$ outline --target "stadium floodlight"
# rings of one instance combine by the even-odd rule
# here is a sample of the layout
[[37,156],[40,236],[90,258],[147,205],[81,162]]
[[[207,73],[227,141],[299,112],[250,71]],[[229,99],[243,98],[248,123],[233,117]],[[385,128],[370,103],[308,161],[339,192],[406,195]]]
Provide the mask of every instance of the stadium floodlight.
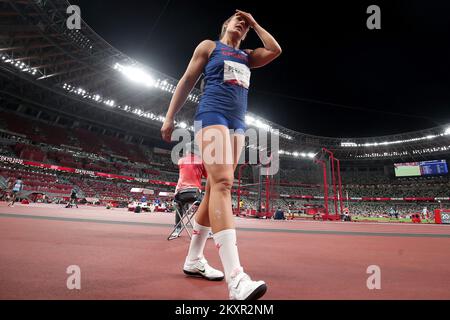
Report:
[[312,159],[317,155],[313,153],[309,153],[308,152],[307,157]]
[[[252,116],[248,115],[245,117],[245,121],[247,125],[252,125],[258,128],[263,129],[274,134],[284,138],[288,140],[292,140],[295,139],[291,136],[287,134],[279,132],[280,131],[272,127],[266,122],[262,119],[257,119]],[[198,102],[198,97],[196,97],[196,98]]]
[[357,147],[357,144],[353,142],[342,142],[341,145],[343,147]]
[[293,156],[298,157],[299,155],[299,153],[298,152],[294,152],[293,155]]
[[449,128],[446,128],[445,132],[444,130],[444,135],[450,135],[450,127],[448,127]]
[[187,128],[187,124],[185,122],[181,122],[180,124],[179,122],[179,126],[183,129],[186,129]]
[[260,120],[257,120],[255,124],[257,128],[263,129],[268,131],[272,128],[267,124],[265,123]]
[[118,63],[114,64],[114,69],[117,70],[123,74],[130,81],[150,87],[154,86],[156,82],[153,77],[140,68],[133,66],[124,66]]
[[137,68],[131,67],[125,67],[123,71],[123,74],[130,80],[134,82],[143,84],[148,87],[149,87],[153,86],[155,82],[153,78],[154,77],[152,77],[142,70]]
[[403,144],[420,141],[427,140],[431,140],[441,136],[450,134],[449,127],[447,130],[440,134],[436,135],[430,135],[419,137],[409,139],[401,140],[390,141],[367,143],[358,144],[351,142],[342,142],[341,145],[343,147],[363,147],[382,146],[398,144]]
[[252,124],[256,121],[255,120],[252,116],[248,116],[248,114],[245,118],[246,124]]
[[104,101],[104,104],[108,106],[113,107],[115,106],[115,101],[111,100],[108,100]]
[[306,153],[301,153],[300,156],[304,158],[308,156],[307,155]]
[[254,117],[250,116],[246,116],[245,118],[246,124],[255,126],[255,127],[269,131],[272,131],[272,128],[266,123],[265,123],[259,119],[255,119]]
[[289,135],[284,133],[280,133],[279,135],[284,138],[288,140],[294,140],[294,139],[293,137]]

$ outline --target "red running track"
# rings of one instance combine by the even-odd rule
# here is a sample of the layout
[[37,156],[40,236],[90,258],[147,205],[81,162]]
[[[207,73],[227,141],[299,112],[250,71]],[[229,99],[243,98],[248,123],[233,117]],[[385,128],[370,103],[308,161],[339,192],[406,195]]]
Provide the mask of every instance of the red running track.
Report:
[[[68,209],[53,205],[37,205],[8,207],[0,202],[0,299],[228,299],[225,282],[210,282],[185,276],[181,270],[189,243],[187,235],[173,241],[166,241],[174,217],[172,213],[133,214],[121,209],[90,208]],[[450,299],[450,226],[433,225],[284,221],[237,219],[239,249],[242,263],[248,273],[255,279],[265,280],[269,288],[263,299]],[[71,265],[78,265],[81,269],[81,290],[68,290],[66,268]],[[369,276],[366,272],[368,265],[378,265],[381,269],[381,290],[368,290],[366,283]],[[208,240],[205,253],[212,266],[222,268],[212,240]]]

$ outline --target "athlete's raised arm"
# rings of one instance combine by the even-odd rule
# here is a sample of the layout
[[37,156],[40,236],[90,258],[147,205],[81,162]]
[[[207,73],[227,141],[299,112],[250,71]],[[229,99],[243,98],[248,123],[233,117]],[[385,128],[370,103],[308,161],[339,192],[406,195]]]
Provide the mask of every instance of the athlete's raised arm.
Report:
[[200,77],[207,63],[210,52],[214,49],[215,43],[210,40],[205,40],[200,43],[195,50],[190,62],[183,76],[180,80],[174,93],[169,106],[164,123],[161,129],[162,138],[167,142],[171,142],[171,135],[174,129],[174,122],[175,116],[184,104],[188,96]]
[[244,12],[236,9],[236,14],[237,16],[246,20],[250,28],[253,28],[263,43],[264,47],[253,50],[245,50],[249,55],[249,68],[258,68],[266,65],[278,57],[282,52],[282,50],[280,46],[273,36],[256,22],[256,21],[250,13]]

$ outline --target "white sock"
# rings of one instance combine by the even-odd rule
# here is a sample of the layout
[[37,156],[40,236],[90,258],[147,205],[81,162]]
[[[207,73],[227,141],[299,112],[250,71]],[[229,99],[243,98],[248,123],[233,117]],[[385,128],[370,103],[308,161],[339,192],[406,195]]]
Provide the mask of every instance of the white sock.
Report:
[[238,269],[242,270],[240,263],[238,250],[236,240],[236,233],[235,229],[228,229],[218,232],[213,235],[216,246],[218,249],[222,264],[223,264],[225,277],[228,283],[230,279],[233,272],[234,275]]
[[194,218],[192,238],[190,244],[188,255],[186,259],[186,263],[190,263],[194,262],[203,258],[203,253],[206,242],[208,238],[208,235],[212,228],[203,226],[197,223]]

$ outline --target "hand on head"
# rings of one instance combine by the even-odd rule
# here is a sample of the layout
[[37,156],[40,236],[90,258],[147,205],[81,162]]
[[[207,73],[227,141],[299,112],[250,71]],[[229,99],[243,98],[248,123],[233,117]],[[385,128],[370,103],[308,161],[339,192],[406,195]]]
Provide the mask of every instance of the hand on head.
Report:
[[255,20],[251,14],[240,10],[236,9],[236,16],[239,17],[243,18],[246,21],[250,28],[255,28],[253,27],[257,24]]

